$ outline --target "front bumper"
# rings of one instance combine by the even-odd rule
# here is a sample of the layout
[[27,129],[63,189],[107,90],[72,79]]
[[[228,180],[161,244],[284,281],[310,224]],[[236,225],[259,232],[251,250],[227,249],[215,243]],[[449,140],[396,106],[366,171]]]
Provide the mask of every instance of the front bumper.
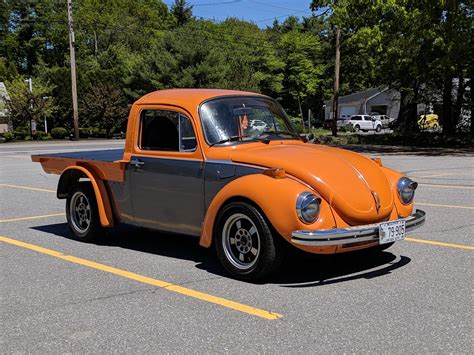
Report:
[[[293,231],[291,240],[294,244],[309,246],[330,246],[361,242],[369,242],[379,240],[379,225],[384,222],[372,224],[347,228],[316,230],[301,230]],[[405,221],[405,231],[407,232],[415,229],[423,225],[425,221],[425,212],[421,210],[416,210],[415,213],[408,217],[401,219]]]

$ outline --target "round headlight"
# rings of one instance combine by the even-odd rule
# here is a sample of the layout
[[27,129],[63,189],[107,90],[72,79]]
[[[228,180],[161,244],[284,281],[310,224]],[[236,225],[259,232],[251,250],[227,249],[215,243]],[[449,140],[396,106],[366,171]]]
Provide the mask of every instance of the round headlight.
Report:
[[316,221],[319,215],[320,200],[321,199],[309,192],[304,192],[299,195],[297,200],[296,207],[297,214],[299,218],[303,223],[310,224]]
[[405,177],[402,177],[398,182],[397,186],[398,192],[400,199],[403,204],[410,204],[413,200],[416,188],[417,188],[418,184],[410,179]]

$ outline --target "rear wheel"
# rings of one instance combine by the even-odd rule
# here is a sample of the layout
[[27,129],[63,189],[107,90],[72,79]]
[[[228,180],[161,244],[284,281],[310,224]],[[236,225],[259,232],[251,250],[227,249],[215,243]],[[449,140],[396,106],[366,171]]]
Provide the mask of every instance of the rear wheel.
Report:
[[89,182],[78,182],[71,190],[66,201],[66,215],[69,226],[75,239],[86,242],[93,241],[104,235],[105,230],[101,225],[94,190]]
[[355,125],[354,127],[354,131],[357,132],[361,131],[360,130],[360,126],[359,125]]
[[379,124],[376,128],[376,132],[378,133],[381,132],[382,128]]
[[215,244],[218,256],[220,261],[224,267],[230,274],[239,279],[253,281],[261,279],[268,275],[280,266],[283,255],[283,247],[278,236],[273,236],[269,225],[259,211],[251,205],[243,202],[234,202],[226,206],[220,213],[217,219],[215,238]]

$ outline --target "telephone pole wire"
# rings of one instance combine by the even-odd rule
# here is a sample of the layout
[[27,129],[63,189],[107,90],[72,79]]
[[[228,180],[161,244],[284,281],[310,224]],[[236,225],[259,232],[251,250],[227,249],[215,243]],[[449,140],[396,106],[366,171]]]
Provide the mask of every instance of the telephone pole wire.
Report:
[[73,21],[72,6],[72,0],[67,1],[69,36],[70,55],[71,77],[72,97],[73,109],[74,131],[74,136],[75,140],[79,140],[79,132],[78,113],[77,90],[76,68],[75,51],[75,42]]
[[332,134],[333,136],[337,136],[337,129],[338,109],[339,87],[339,82],[340,60],[340,39],[341,33],[340,28],[341,27],[337,26],[336,33],[336,42],[335,65],[334,87],[333,106],[333,111]]

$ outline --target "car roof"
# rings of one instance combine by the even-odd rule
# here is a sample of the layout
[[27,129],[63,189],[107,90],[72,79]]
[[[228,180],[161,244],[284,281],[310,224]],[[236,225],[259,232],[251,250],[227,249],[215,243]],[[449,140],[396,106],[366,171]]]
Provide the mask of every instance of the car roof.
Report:
[[267,97],[267,96],[257,93],[245,91],[218,89],[208,89],[186,88],[184,89],[168,89],[155,91],[145,95],[136,101],[135,104],[139,105],[156,104],[169,104],[183,106],[197,106],[204,101],[214,98],[225,96],[254,96]]

